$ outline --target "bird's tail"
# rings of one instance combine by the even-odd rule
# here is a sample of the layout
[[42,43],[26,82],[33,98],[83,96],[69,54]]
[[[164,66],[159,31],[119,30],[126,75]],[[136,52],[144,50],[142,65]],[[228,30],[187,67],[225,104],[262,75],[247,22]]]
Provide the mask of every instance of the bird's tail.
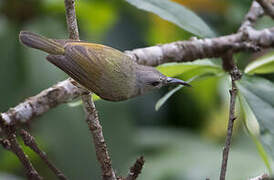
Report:
[[19,40],[20,38],[21,43],[29,47],[36,48],[34,49],[39,49],[46,52],[50,54],[59,55],[60,55],[64,54],[64,50],[65,52],[63,45],[57,42],[52,39],[49,39],[47,38],[34,33],[25,31],[21,31],[19,35]]

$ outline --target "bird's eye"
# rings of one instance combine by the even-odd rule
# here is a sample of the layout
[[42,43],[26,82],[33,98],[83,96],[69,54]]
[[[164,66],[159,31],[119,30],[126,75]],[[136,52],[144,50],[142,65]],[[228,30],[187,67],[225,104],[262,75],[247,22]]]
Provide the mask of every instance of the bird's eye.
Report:
[[172,78],[167,78],[167,82],[171,82],[172,80]]
[[153,82],[151,84],[152,86],[156,86],[160,84],[160,82],[158,81]]

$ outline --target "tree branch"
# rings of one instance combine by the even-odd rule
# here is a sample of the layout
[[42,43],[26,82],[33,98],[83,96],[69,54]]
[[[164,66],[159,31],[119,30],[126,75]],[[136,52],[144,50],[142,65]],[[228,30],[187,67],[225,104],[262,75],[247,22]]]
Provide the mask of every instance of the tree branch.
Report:
[[271,178],[266,174],[262,174],[262,175],[249,179],[250,180],[272,180],[268,178]]
[[[41,180],[43,179],[38,173],[35,169],[32,164],[29,160],[27,155],[25,155],[16,138],[15,132],[16,134],[16,129],[14,125],[10,125],[4,126],[1,125],[1,127],[5,133],[5,135],[8,137],[5,139],[1,139],[0,142],[3,147],[8,150],[14,153],[18,158],[22,164],[25,170],[26,175],[29,180]],[[0,121],[2,120],[0,114]]]
[[69,38],[72,39],[79,40],[79,34],[77,22],[75,8],[75,0],[64,0],[66,12],[66,17],[67,27],[69,34]]
[[98,114],[93,101],[90,95],[90,93],[82,95],[82,99],[85,111],[86,111],[86,120],[88,124],[88,126],[93,137],[93,141],[95,146],[97,160],[98,160],[101,166],[102,174],[102,179],[105,180],[115,180],[116,176],[112,167],[111,160],[108,152],[106,143],[103,135],[102,128],[99,121]]
[[39,149],[39,148],[36,142],[35,143],[35,138],[32,136],[26,131],[22,129],[20,133],[21,135],[25,145],[29,147],[40,156],[40,157],[53,172],[60,180],[67,180],[67,179],[63,173],[58,169],[57,168],[54,164],[50,162],[46,153]]
[[273,18],[274,18],[274,1],[272,0],[256,0],[261,6],[264,10],[266,14]]
[[[97,158],[101,166],[102,174],[102,179],[105,180],[116,180],[116,176],[112,167],[111,160],[111,159],[108,152],[106,143],[103,135],[102,128],[100,124],[98,114],[93,101],[91,97],[89,92],[86,90],[80,89],[83,103],[85,112],[86,112],[86,120],[93,138],[93,142],[95,147],[96,153]],[[69,36],[72,40],[73,39],[79,40],[79,36],[76,17],[74,0],[65,0],[66,12],[67,24],[69,32]]]
[[[235,52],[232,48],[231,50],[227,52],[223,58],[223,69],[230,73],[231,79],[232,87],[230,91],[230,98],[229,117],[227,130],[227,134],[225,142],[225,146],[223,150],[223,154],[220,175],[220,180],[225,180],[227,167],[228,158],[232,139],[232,136],[234,121],[236,119],[235,114],[235,104],[237,92],[237,88],[235,82],[241,78],[241,74],[234,62],[233,55]],[[250,9],[246,15],[244,20],[238,31],[238,33],[243,33],[243,38],[245,35],[250,38],[250,40],[254,38],[257,34],[260,31],[254,31],[253,27],[257,19],[262,16],[264,12],[258,3],[254,0],[252,4]],[[262,45],[249,44],[254,47],[254,50],[258,49],[265,46],[266,44],[264,45],[260,44]],[[260,39],[262,40],[256,42],[262,43],[260,42],[266,43],[267,40]],[[269,43],[272,44],[274,43]]]
[[2,123],[7,124],[21,124],[28,123],[33,119],[41,115],[60,104],[68,102],[78,97],[79,97],[80,93],[77,87],[75,87],[72,83],[73,79],[67,79],[67,80],[60,82],[53,86],[45,90],[44,90],[37,95],[32,97],[27,98],[25,101],[19,104],[15,107],[14,108],[10,108],[7,112],[3,113],[0,114],[1,115],[3,120]]
[[138,158],[134,164],[130,169],[130,171],[128,175],[125,180],[136,180],[139,175],[140,174],[142,169],[145,162],[143,156],[142,156]]
[[228,53],[223,57],[223,61],[230,61],[230,63],[228,64],[233,65],[225,68],[229,69],[227,68],[231,67],[230,72],[231,79],[232,83],[232,87],[230,91],[230,99],[229,118],[227,130],[227,134],[225,142],[225,146],[223,150],[223,155],[221,169],[220,176],[220,180],[225,180],[227,165],[228,157],[232,139],[232,135],[234,122],[236,118],[235,115],[235,105],[237,92],[237,88],[235,82],[236,81],[240,79],[241,75],[241,74],[237,67],[234,63],[233,54],[232,52]]
[[179,41],[171,43],[143,48],[137,49],[130,51],[125,51],[129,56],[138,63],[151,66],[157,66],[165,63],[172,62],[182,62],[193,61],[197,59],[221,57],[228,51],[232,51],[234,53],[241,51],[257,51],[263,48],[268,48],[274,46],[274,28],[265,29],[258,31],[251,28],[246,28],[242,31],[234,34],[208,39],[201,39],[186,41]]

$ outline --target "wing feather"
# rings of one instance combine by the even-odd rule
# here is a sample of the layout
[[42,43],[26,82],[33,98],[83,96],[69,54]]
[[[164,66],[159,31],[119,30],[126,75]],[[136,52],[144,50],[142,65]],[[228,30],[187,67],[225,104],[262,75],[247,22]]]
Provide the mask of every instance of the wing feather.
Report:
[[48,55],[47,58],[48,61],[55,65],[62,70],[71,77],[79,83],[88,89],[96,93],[96,92],[100,91],[100,87],[96,86],[96,84],[95,84],[91,87],[89,82],[91,81],[91,78],[85,73],[81,67],[74,62],[71,58],[60,55]]
[[114,100],[119,100],[126,99],[133,94],[136,74],[134,72],[135,68],[133,68],[134,62],[127,56],[121,52],[110,47],[90,43],[76,42],[72,42],[65,45],[65,57],[73,61],[81,69],[81,73],[83,73],[88,76],[89,81],[85,84],[86,87],[97,94],[101,97],[105,99]]

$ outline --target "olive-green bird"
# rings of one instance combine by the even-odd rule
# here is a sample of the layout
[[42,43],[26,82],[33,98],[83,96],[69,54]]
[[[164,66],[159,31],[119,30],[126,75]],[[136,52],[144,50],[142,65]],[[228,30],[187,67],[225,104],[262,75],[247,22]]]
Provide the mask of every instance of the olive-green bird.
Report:
[[181,80],[164,76],[154,68],[137,64],[137,63],[128,56],[117,50],[107,46],[75,40],[61,40],[51,39],[29,32],[22,31],[19,35],[19,39],[24,45],[44,51],[48,53],[47,60],[54,64],[70,76],[76,81],[90,91],[95,93],[103,99],[111,101],[120,101],[141,95],[151,90],[172,84],[181,84],[186,86],[190,86],[189,84]]

